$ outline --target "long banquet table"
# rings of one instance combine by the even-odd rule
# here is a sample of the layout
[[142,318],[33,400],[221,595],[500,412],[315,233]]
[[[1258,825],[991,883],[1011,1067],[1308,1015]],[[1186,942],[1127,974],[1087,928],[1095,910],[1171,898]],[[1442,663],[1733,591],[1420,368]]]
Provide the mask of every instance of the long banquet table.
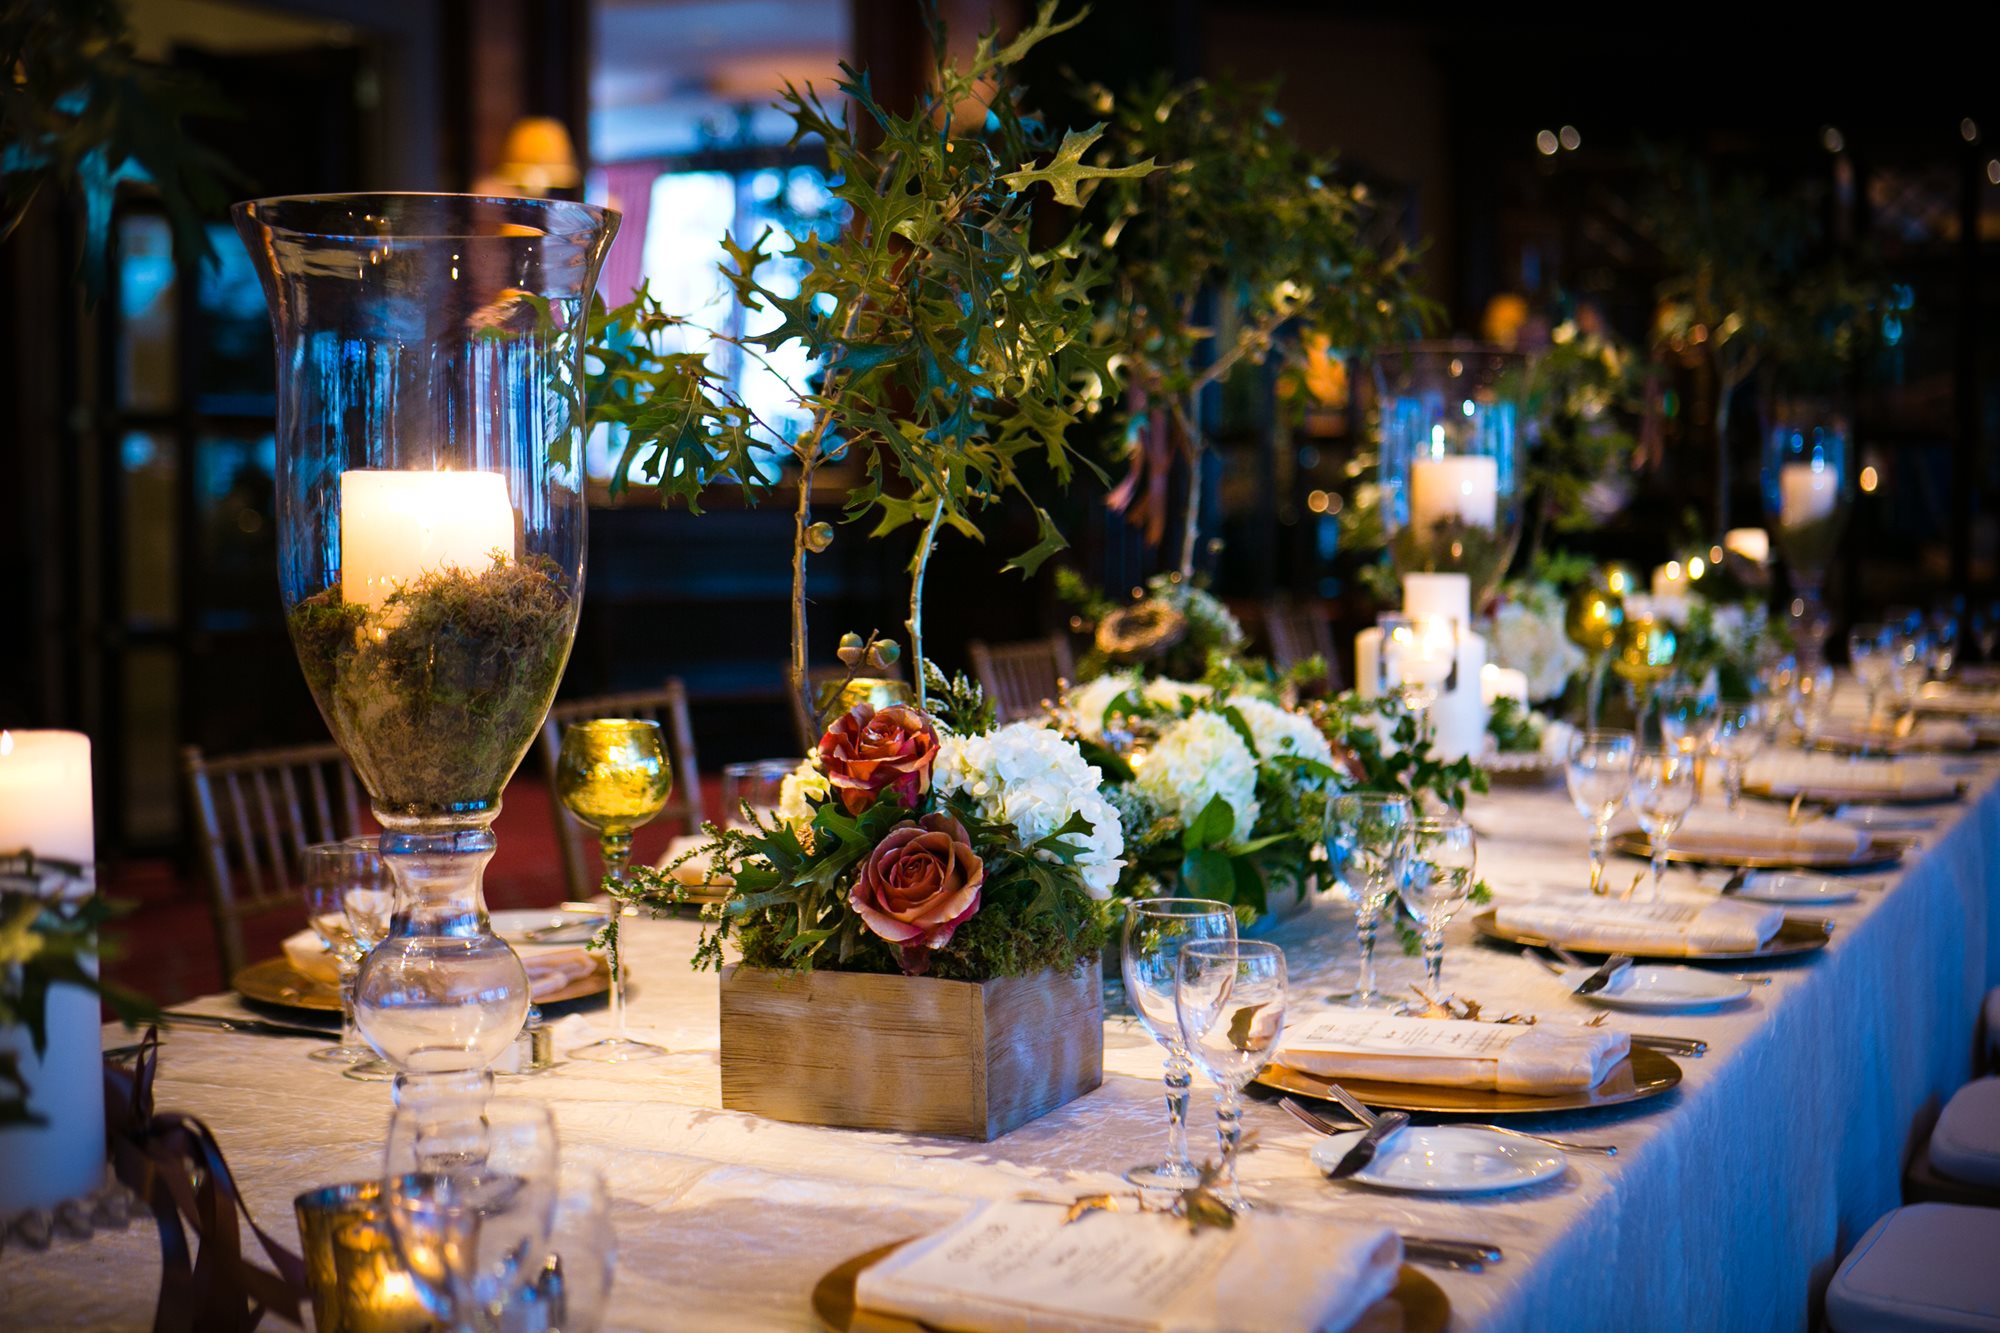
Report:
[[[1482,1275],[1438,1273],[1461,1329],[1803,1328],[1835,1263],[1864,1228],[1898,1201],[1899,1166],[1913,1123],[1970,1075],[1977,1000],[2000,976],[2000,796],[1988,767],[1898,871],[1872,879],[1857,903],[1822,909],[1838,926],[1825,952],[1763,969],[1777,980],[1734,1009],[1708,1016],[1612,1016],[1612,1024],[1707,1039],[1710,1048],[1667,1098],[1616,1110],[1550,1116],[1522,1125],[1620,1149],[1615,1159],[1573,1155],[1566,1176],[1532,1191],[1480,1200],[1427,1200],[1327,1184],[1306,1159],[1312,1136],[1271,1106],[1251,1105],[1257,1147],[1243,1159],[1246,1191],[1291,1210],[1392,1223],[1408,1233],[1488,1239],[1505,1247],[1506,1261]],[[621,1257],[611,1325],[623,1329],[810,1329],[809,1293],[817,1277],[852,1254],[937,1226],[977,1199],[1105,1187],[1111,1173],[1158,1155],[1163,1134],[1158,1051],[1128,1018],[1108,1020],[1103,1088],[991,1144],[790,1126],[719,1109],[715,978],[688,971],[692,922],[634,922],[630,937],[635,1028],[678,1053],[653,1063],[614,1067],[573,1063],[534,1078],[502,1080],[504,1095],[547,1099],[568,1152],[601,1163],[612,1185]],[[373,1175],[389,1092],[305,1059],[299,1043],[175,1030],[164,1039],[158,1104],[199,1115],[217,1132],[258,1221],[292,1239],[291,1196],[312,1186]],[[150,1225],[0,1256],[0,1322],[11,1328],[147,1328],[158,1267]],[[1483,874],[1502,897],[1578,889],[1585,828],[1558,790],[1505,792],[1473,802]],[[1453,928],[1445,980],[1487,1009],[1584,1018],[1592,1012],[1537,965],[1509,951],[1474,945],[1464,923]],[[1352,966],[1351,923],[1323,903],[1273,930],[1293,962],[1295,1005],[1323,993]],[[1385,969],[1391,987],[1421,976],[1416,960],[1394,956]],[[586,1039],[582,1018],[559,1028],[559,1051]],[[1211,1102],[1198,1090],[1193,1121],[1205,1133]],[[218,995],[200,1007],[230,1013],[236,1002]]]

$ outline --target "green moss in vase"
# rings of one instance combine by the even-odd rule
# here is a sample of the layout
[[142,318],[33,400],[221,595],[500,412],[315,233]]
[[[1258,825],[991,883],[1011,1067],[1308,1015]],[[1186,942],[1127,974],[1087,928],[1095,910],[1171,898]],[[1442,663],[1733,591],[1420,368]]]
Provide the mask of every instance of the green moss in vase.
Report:
[[376,612],[342,600],[338,585],[300,603],[290,615],[291,634],[311,690],[330,726],[380,807],[419,816],[490,809],[540,726],[567,660],[573,636],[575,601],[554,562],[539,556],[516,562],[499,559],[477,575],[453,568],[425,574],[397,589]]
[[1510,525],[1501,530],[1467,524],[1458,518],[1447,518],[1432,524],[1428,533],[1419,532],[1414,524],[1405,527],[1392,538],[1389,545],[1393,564],[1399,575],[1414,573],[1463,573],[1470,578],[1475,609],[1489,600],[1497,590],[1514,555],[1519,536],[1519,529]]

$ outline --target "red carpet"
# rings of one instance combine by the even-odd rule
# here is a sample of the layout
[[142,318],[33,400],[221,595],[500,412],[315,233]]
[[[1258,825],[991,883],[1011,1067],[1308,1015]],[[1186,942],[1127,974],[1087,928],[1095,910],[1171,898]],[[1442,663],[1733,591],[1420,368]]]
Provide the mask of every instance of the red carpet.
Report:
[[[206,888],[196,870],[182,874],[172,860],[162,858],[129,860],[107,867],[100,881],[106,895],[134,909],[113,926],[104,966],[106,976],[165,1005],[226,988],[215,944]],[[509,785],[496,826],[498,849],[483,878],[488,905],[495,908],[533,907],[558,903],[566,896],[548,790],[539,780],[524,774]],[[281,939],[304,926],[303,906],[295,911],[277,911],[245,923],[249,954],[253,958],[276,954]],[[635,839],[635,861],[650,863],[661,855],[672,833],[666,828],[642,829]],[[704,780],[704,806],[712,817],[719,808],[717,781]]]

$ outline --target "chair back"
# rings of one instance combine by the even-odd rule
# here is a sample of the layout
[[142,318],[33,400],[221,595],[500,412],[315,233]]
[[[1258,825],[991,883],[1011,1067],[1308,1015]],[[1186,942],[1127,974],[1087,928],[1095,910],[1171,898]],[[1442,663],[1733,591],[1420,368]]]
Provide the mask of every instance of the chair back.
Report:
[[1269,603],[1263,609],[1264,628],[1273,663],[1282,673],[1317,654],[1325,664],[1325,688],[1328,694],[1334,694],[1345,688],[1329,622],[1323,606],[1315,603],[1300,605]]
[[969,652],[974,672],[1002,723],[1041,715],[1044,703],[1059,696],[1065,682],[1073,679],[1076,668],[1067,638],[1058,633],[1042,639],[1013,643],[989,645],[981,639],[969,642]]
[[284,908],[303,916],[303,849],[311,844],[341,840],[364,832],[362,790],[341,750],[331,743],[209,758],[197,747],[185,747],[183,759],[213,923],[225,981],[247,963],[242,922]]
[[597,891],[597,879],[589,873],[589,831],[564,808],[556,792],[556,778],[563,731],[572,723],[599,718],[626,718],[660,722],[673,774],[673,792],[660,817],[681,834],[699,834],[703,820],[700,779],[685,688],[680,678],[669,678],[659,690],[612,694],[559,703],[551,708],[539,741],[568,895],[571,900],[587,899]]

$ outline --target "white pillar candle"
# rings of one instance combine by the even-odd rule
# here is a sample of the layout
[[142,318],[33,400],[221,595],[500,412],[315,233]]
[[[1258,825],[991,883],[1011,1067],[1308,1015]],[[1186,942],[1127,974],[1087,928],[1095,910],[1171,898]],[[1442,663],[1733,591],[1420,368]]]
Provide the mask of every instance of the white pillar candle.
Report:
[[1761,528],[1738,528],[1726,532],[1723,542],[1725,550],[1735,553],[1752,562],[1761,565],[1768,562],[1770,553],[1770,541],[1768,532]]
[[1470,579],[1468,575],[1457,573],[1410,573],[1403,578],[1403,613],[1412,616],[1442,617],[1464,625],[1471,621]]
[[1489,663],[1482,667],[1480,676],[1482,700],[1489,708],[1501,698],[1512,699],[1525,705],[1528,701],[1528,679],[1525,672]]
[[515,513],[508,499],[505,477],[497,472],[350,470],[342,473],[340,522],[342,601],[376,610],[396,588],[423,574],[454,567],[474,575],[489,569],[494,551],[511,560],[516,556]]
[[1837,505],[1840,480],[1837,473],[1820,460],[1787,462],[1780,469],[1780,521],[1784,526],[1793,527],[1823,519],[1831,515]]
[[0,855],[29,851],[40,857],[89,865],[94,862],[94,844],[90,741],[77,732],[45,730],[0,731]]
[[[12,1056],[28,1089],[28,1108],[47,1122],[37,1126],[14,1124],[0,1127],[0,1218],[30,1208],[46,1208],[97,1189],[103,1183],[105,1162],[100,1009],[96,995],[71,983],[50,986],[45,997],[46,1046],[38,1056],[24,1026],[0,1027],[0,1052]],[[94,835],[89,738],[64,731],[0,731],[0,855],[31,851],[36,857],[93,865]],[[85,958],[84,965],[94,971],[96,960]],[[88,880],[76,890],[88,892]]]
[[1433,525],[1453,518],[1471,527],[1490,529],[1496,527],[1498,502],[1498,460],[1484,456],[1449,456],[1445,457],[1420,457],[1412,461],[1409,480],[1410,524],[1420,535],[1428,535]]

